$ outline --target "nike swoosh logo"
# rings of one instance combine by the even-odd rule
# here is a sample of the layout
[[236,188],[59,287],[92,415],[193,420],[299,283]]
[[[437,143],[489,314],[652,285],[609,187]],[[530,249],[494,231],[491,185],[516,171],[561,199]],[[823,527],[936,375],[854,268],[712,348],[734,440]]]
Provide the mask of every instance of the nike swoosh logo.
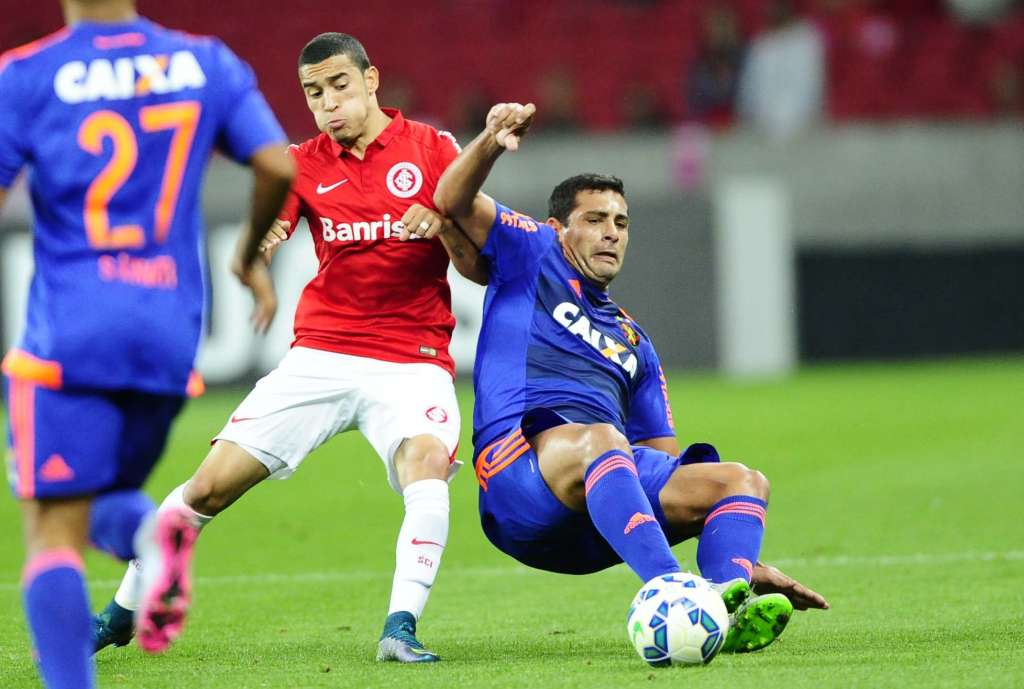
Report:
[[433,545],[443,549],[445,546],[439,543],[427,540],[420,540],[414,537],[411,541],[413,545]]
[[237,417],[233,415],[230,419],[230,423],[236,423],[244,421],[251,420],[258,417]]
[[321,195],[326,193],[350,181],[346,178],[332,185],[326,186],[319,184],[316,189],[317,194]]

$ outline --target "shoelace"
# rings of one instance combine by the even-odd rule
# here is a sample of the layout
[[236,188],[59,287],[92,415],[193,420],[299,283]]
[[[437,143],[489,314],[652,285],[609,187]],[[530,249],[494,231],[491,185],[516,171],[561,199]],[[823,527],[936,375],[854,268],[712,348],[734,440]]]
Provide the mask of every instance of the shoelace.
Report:
[[415,648],[423,649],[423,645],[415,638],[415,630],[410,625],[402,624],[393,632],[388,634],[387,637],[401,641]]

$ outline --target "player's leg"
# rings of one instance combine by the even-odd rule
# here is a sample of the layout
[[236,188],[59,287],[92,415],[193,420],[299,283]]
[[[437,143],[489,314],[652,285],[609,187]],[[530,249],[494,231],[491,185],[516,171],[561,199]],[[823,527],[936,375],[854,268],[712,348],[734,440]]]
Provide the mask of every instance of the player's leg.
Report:
[[[210,521],[252,487],[270,475],[267,467],[243,448],[232,442],[220,440],[215,442],[206,458],[191,478],[171,491],[161,503],[156,513],[156,525],[171,518],[167,515],[184,514],[195,533],[193,540]],[[132,637],[137,615],[146,581],[147,562],[140,557],[131,560],[113,599],[94,619],[94,642],[96,651],[112,644],[123,647]],[[149,647],[165,647],[171,641],[167,633],[180,634],[183,611],[177,606],[169,620],[174,625],[166,629],[152,629],[146,642]],[[159,563],[165,558],[160,550],[151,550],[149,560]],[[166,553],[179,560],[190,556],[190,550]],[[161,615],[162,610],[150,608],[145,615],[150,618]],[[181,591],[178,598],[189,596],[189,591]],[[172,530],[176,528],[172,523],[163,528]]]
[[193,546],[202,528],[218,514],[270,474],[267,468],[251,454],[234,443],[218,440],[191,479],[171,492],[162,502],[155,519],[155,540],[146,541],[152,545],[140,554],[140,562],[139,607],[135,615],[139,646],[150,652],[160,652],[181,633],[191,594],[189,570]]
[[682,539],[701,536],[696,557],[702,576],[714,582],[722,582],[741,577],[749,582],[753,568],[759,557],[764,530],[770,484],[763,474],[737,462],[682,465],[676,468],[659,494],[660,503],[674,535]]
[[[125,392],[113,396],[120,408],[123,421],[119,439],[117,475],[110,489],[96,496],[90,514],[90,540],[95,547],[125,561],[137,561],[138,554],[136,546],[143,524],[156,512],[156,505],[140,488],[163,453],[171,426],[184,404],[184,397]],[[133,617],[138,591],[132,591],[128,609],[112,603],[93,619],[93,635],[100,638],[100,647],[113,643],[120,646],[127,644],[133,636]],[[147,532],[142,538],[149,538],[151,534]]]
[[94,547],[126,562],[136,557],[134,539],[136,533],[146,517],[156,510],[156,506],[150,498],[139,489],[121,489],[99,495],[92,502],[89,523],[89,540]]
[[[659,492],[661,507],[675,537],[680,539],[699,536],[697,559],[702,576],[716,583],[728,596],[731,582],[749,583],[753,569],[759,558],[770,486],[763,474],[738,463],[707,463],[678,466]],[[743,652],[761,649],[773,642],[784,630],[793,612],[793,606],[783,594],[776,593],[748,598],[731,611],[730,630],[722,650],[726,652]]]
[[169,495],[165,503],[178,502],[194,513],[198,525],[203,526],[236,501],[250,489],[270,476],[271,470],[249,449],[227,440],[216,440],[204,460],[193,476]]
[[[115,452],[122,422],[117,409],[105,394],[85,391],[71,392],[44,388],[28,381],[7,377],[8,431],[14,496],[21,501],[25,524],[26,564],[23,576],[24,605],[39,668],[47,687],[94,687],[89,634],[89,607],[80,554],[86,543],[91,495],[109,485],[115,473]],[[89,421],[88,432],[76,432],[85,418]]]
[[[133,565],[133,570],[139,566],[134,541],[136,534],[146,518],[156,511],[156,506],[151,499],[140,490],[119,490],[99,496],[93,501],[90,517],[90,542],[97,548]],[[133,587],[129,595],[127,589],[136,585],[138,577],[126,575],[116,597],[99,613],[92,618],[93,645],[94,651],[110,645],[121,646],[127,645],[134,636],[134,624],[133,619],[138,593]]]
[[[352,414],[338,407],[348,388],[343,378],[346,373],[331,353],[293,347],[276,369],[263,378],[237,408],[216,438],[208,455],[191,479],[171,491],[160,505],[159,511],[184,510],[193,526],[199,530],[253,486],[268,477],[287,479],[311,451],[350,423]],[[137,607],[144,569],[137,560],[129,565],[115,597],[95,619],[96,651],[119,639],[130,638],[132,610]]]
[[449,451],[441,440],[432,435],[421,434],[404,440],[395,455],[395,462],[404,501],[405,513],[396,544],[396,564],[388,612],[378,652],[380,659],[392,659],[404,662],[431,662],[440,658],[423,648],[416,638],[416,622],[421,617],[439,569],[449,530],[449,493],[447,480],[450,467]]
[[681,570],[671,551],[665,533],[656,518],[650,501],[643,488],[629,443],[617,429],[607,424],[564,424],[541,432],[531,438],[530,443],[537,455],[541,474],[554,495],[567,507],[576,511],[586,511],[597,529],[615,551],[645,583],[654,577]]
[[404,440],[395,454],[394,460],[404,501],[405,515],[399,532],[396,550],[396,566],[388,612],[389,618],[397,613],[411,614],[416,620],[421,617],[439,568],[444,548],[447,543],[449,524],[449,490],[447,480],[451,464],[448,447],[435,435],[421,434]]
[[363,388],[365,392],[358,417],[359,427],[385,463],[390,485],[404,497],[405,514],[396,545],[396,564],[388,613],[378,648],[377,660],[393,660],[401,662],[432,662],[440,659],[437,655],[425,649],[416,637],[416,624],[421,617],[439,569],[448,534],[449,500],[448,479],[453,469],[452,458],[457,447],[460,428],[459,412],[450,376],[440,368],[429,364],[398,364],[362,360],[357,364],[364,373]]
[[96,686],[89,625],[90,611],[81,553],[86,544],[90,504],[89,497],[55,500],[27,500],[22,503],[27,551],[26,563],[22,577],[23,599],[37,664],[47,689],[86,689]]
[[557,498],[539,471],[537,456],[524,437],[522,429],[518,426],[480,450],[474,462],[475,477],[480,488],[478,497],[481,526],[486,536],[497,549],[528,566],[545,571],[577,575],[593,573],[621,563],[621,559],[595,527],[584,505],[574,511]]

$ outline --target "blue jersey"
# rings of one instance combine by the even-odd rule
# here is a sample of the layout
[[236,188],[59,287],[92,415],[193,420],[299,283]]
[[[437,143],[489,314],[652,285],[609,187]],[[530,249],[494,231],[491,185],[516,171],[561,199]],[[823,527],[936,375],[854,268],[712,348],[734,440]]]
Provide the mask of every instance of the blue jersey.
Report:
[[479,339],[474,374],[476,400],[474,414],[474,446],[479,449],[512,429],[527,414],[543,409],[575,423],[610,423],[620,430],[631,442],[674,435],[664,376],[654,346],[640,327],[613,302],[605,290],[589,282],[565,260],[555,229],[497,204],[496,219],[482,253],[490,266],[490,280],[485,297],[483,324]]
[[200,206],[200,189],[205,165],[214,146],[243,163],[259,148],[286,140],[257,86],[251,69],[218,40],[170,31],[144,19],[118,24],[78,23],[39,41],[5,53],[0,62],[0,187],[8,188],[26,165],[34,214],[34,274],[30,289],[26,327],[19,343],[4,360],[4,371],[13,377],[32,380],[52,388],[81,387],[181,394],[186,391],[201,331],[204,295]]

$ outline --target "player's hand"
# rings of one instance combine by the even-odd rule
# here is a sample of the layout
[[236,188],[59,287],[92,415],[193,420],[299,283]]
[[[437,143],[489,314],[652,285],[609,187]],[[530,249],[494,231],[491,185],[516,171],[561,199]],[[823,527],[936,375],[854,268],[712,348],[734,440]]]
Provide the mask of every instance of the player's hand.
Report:
[[254,306],[250,319],[255,331],[260,334],[265,334],[273,321],[277,308],[277,300],[276,293],[270,273],[267,266],[263,261],[257,260],[246,270],[237,256],[232,265],[232,270],[242,284],[248,287],[252,293],[254,301]]
[[288,239],[288,231],[291,227],[291,223],[286,221],[276,220],[260,243],[259,248],[262,257],[266,265],[270,265],[273,255],[283,242]]
[[821,609],[829,609],[830,605],[824,597],[785,574],[773,566],[759,562],[753,569],[751,583],[757,594],[774,593],[782,593],[790,600],[796,610]]
[[407,209],[402,218],[403,227],[400,232],[400,241],[406,241],[412,239],[431,239],[444,230],[445,218],[433,210],[419,204],[414,204]]
[[491,108],[486,119],[486,130],[494,135],[496,143],[510,151],[516,151],[523,137],[531,125],[536,109],[533,103],[522,104],[516,103],[499,103]]

